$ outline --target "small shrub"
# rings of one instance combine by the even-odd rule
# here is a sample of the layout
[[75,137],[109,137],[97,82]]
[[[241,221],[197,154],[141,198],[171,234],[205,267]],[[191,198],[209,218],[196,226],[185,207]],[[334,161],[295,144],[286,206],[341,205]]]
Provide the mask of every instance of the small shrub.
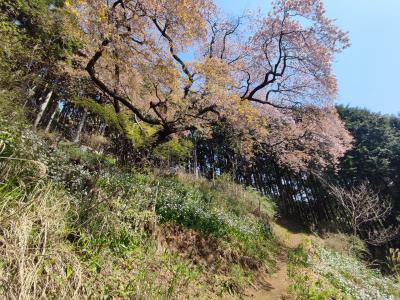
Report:
[[341,234],[330,234],[324,239],[324,243],[326,247],[340,253],[345,254],[356,257],[362,259],[369,255],[368,249],[363,241],[357,237],[353,235],[348,235],[339,233]]
[[243,292],[244,286],[246,285],[247,277],[244,270],[243,269],[240,265],[234,264],[230,266],[229,271],[226,277],[222,280],[221,284],[224,290],[226,290],[229,294],[234,295],[241,295]]
[[110,140],[102,135],[96,134],[84,134],[82,138],[82,144],[83,144],[97,151],[103,151],[109,144],[110,146]]
[[400,277],[400,249],[398,249],[390,248],[386,257],[386,264],[388,268],[390,273],[395,275],[398,277]]
[[8,157],[12,155],[15,151],[15,140],[10,133],[4,131],[0,131],[0,156],[3,157]]
[[293,250],[289,252],[288,257],[289,264],[290,264],[303,267],[307,267],[309,264],[309,260],[308,255],[303,245],[300,245],[300,246]]

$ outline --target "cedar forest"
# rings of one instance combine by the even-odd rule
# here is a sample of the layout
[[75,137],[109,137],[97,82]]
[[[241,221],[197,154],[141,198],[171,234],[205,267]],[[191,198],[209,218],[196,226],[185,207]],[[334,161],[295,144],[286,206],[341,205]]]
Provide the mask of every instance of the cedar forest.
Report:
[[348,34],[327,17],[322,0],[272,0],[270,12],[255,11],[229,17],[211,0],[0,0],[0,296],[9,299],[98,299],[396,299],[400,294],[400,117],[336,104],[337,82],[331,65],[350,44]]

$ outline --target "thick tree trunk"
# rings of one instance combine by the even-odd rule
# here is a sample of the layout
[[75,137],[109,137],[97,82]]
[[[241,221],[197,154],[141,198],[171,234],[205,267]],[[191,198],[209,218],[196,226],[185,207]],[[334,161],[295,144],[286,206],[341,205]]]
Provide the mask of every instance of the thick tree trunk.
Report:
[[36,130],[39,124],[46,109],[49,103],[52,96],[53,92],[51,89],[46,96],[45,100],[44,101],[41,105],[38,113],[33,126],[33,129]]

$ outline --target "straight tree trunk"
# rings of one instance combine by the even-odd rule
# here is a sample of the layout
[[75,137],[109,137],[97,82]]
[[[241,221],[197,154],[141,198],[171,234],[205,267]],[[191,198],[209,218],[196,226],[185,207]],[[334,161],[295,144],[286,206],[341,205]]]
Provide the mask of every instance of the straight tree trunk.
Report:
[[51,125],[55,117],[56,116],[58,103],[57,103],[55,108],[46,127],[45,131],[46,133],[50,132]]
[[46,96],[46,97],[43,103],[41,104],[40,109],[35,120],[33,127],[34,130],[36,130],[39,124],[46,109],[49,103],[52,96],[53,92],[51,89]]
[[74,143],[78,143],[80,139],[81,133],[88,114],[87,110],[85,109],[83,113],[82,117],[78,125],[78,127],[73,141]]
[[194,156],[193,158],[194,162],[194,173],[196,178],[200,177],[199,176],[198,164],[197,149],[197,145],[196,141],[195,141],[193,149],[194,153],[193,152]]

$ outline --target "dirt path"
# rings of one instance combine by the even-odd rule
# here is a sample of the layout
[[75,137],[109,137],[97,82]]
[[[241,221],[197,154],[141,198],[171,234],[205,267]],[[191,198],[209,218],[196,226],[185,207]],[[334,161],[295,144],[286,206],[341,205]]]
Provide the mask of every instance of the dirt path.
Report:
[[263,283],[260,288],[252,288],[246,291],[245,299],[252,299],[259,300],[263,299],[272,300],[276,300],[289,299],[287,295],[289,284],[289,280],[287,274],[287,262],[283,260],[278,262],[277,267],[277,272],[266,277],[262,279]]
[[288,295],[288,290],[290,282],[287,272],[287,263],[288,251],[299,246],[302,241],[305,237],[305,235],[301,233],[293,233],[288,231],[283,227],[276,225],[274,230],[280,241],[284,247],[284,250],[278,258],[277,265],[276,264],[277,270],[274,274],[267,275],[259,280],[261,283],[259,287],[252,287],[246,290],[245,296],[246,295],[245,299],[266,300],[274,300],[291,299]]

